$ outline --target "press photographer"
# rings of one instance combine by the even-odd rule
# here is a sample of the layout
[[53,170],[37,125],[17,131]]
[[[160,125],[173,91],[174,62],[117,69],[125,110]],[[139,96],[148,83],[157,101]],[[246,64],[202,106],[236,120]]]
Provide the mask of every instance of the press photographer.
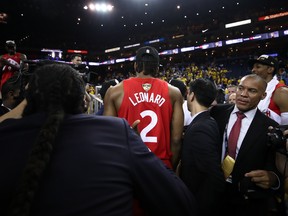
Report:
[[282,174],[283,175],[284,189],[284,193],[285,193],[282,198],[284,201],[286,208],[286,215],[288,215],[288,198],[287,200],[288,194],[288,170],[287,166],[288,156],[288,139],[287,141],[288,135],[288,125],[282,125],[274,128],[272,127],[269,128],[270,132],[268,134],[270,141],[270,145],[274,148],[275,148],[277,152],[276,155],[276,165],[278,169]]
[[288,134],[288,125],[279,125],[279,126],[272,128],[274,127],[269,127],[269,131],[271,131],[268,133],[269,139],[269,145],[276,150],[277,153],[276,158],[276,163],[278,170],[286,177],[284,178],[288,177],[288,170],[287,166],[288,154],[288,140],[287,142]]
[[89,81],[89,68],[86,64],[82,64],[82,56],[79,54],[75,54],[71,56],[71,65],[74,69],[78,71],[82,78],[83,78],[84,82],[88,83]]

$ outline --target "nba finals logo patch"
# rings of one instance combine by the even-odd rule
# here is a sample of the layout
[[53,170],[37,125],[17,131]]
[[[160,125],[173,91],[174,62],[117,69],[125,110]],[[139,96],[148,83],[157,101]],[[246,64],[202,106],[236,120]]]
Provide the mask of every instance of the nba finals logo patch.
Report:
[[152,85],[148,83],[144,83],[146,84],[142,84],[143,89],[147,92],[148,91],[150,90]]

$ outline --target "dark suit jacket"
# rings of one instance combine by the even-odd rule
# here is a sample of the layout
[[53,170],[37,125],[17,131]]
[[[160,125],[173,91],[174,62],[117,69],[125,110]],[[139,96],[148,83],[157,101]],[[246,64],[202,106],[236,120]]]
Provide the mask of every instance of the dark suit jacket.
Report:
[[222,192],[224,191],[225,183],[224,175],[221,168],[221,154],[219,150],[219,146],[221,141],[220,135],[216,121],[210,117],[208,110],[199,114],[191,123],[186,130],[183,142],[181,164],[182,164],[180,176],[195,196],[200,208],[200,215],[208,215],[212,214],[217,206],[217,201]]
[[[130,127],[126,120],[114,117],[79,114],[66,117],[57,136],[50,159],[33,202],[31,215],[48,216],[64,215],[68,216],[75,215],[83,216],[100,215],[131,216],[133,201],[136,195],[150,215],[189,215],[194,216],[196,207],[193,196],[185,185],[175,174],[172,170],[166,168],[162,162],[146,146],[141,139]],[[0,155],[0,216],[7,215],[7,210],[18,183],[32,146],[45,119],[42,114],[35,114],[21,119],[10,119],[3,121],[0,125],[1,148]]]
[[9,109],[3,106],[0,106],[0,116],[1,116],[10,111]]
[[[232,174],[232,187],[226,188],[226,193],[228,188],[230,195],[226,195],[230,202],[234,199],[230,196],[238,197],[241,201],[243,194],[238,191],[251,186],[256,192],[247,193],[246,195],[249,195],[249,200],[257,200],[257,204],[252,205],[256,213],[257,213],[261,205],[262,210],[268,207],[267,200],[276,191],[271,189],[265,190],[253,185],[250,180],[244,177],[245,173],[255,170],[267,170],[275,172],[280,177],[275,165],[275,151],[268,146],[269,139],[267,135],[269,126],[276,126],[277,124],[275,121],[266,116],[258,110],[257,111],[254,118],[251,123],[237,156]],[[219,148],[222,152],[223,135],[231,113],[233,111],[234,105],[217,105],[212,107],[210,111],[211,116],[217,121],[221,135],[222,142]],[[245,206],[239,205],[239,201],[237,199],[239,211],[245,212]],[[231,204],[230,208],[237,208]],[[258,201],[262,199],[262,203]]]

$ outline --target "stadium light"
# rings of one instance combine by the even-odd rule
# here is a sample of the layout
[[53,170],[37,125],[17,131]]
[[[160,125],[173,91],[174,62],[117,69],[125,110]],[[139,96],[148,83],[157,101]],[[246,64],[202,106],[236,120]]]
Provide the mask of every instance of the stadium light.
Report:
[[96,4],[90,3],[89,6],[84,6],[84,9],[88,9],[88,8],[93,11],[106,13],[107,12],[111,12],[113,10],[114,6],[110,4],[102,3],[94,3]]
[[248,20],[244,20],[240,21],[227,24],[225,24],[225,28],[229,28],[243,25],[250,24],[251,23],[251,19],[246,19]]

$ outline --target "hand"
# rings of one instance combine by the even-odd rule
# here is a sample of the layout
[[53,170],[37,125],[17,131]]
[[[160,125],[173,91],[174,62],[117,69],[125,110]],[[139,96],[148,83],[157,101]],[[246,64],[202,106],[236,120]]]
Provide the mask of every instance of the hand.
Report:
[[277,178],[276,173],[275,175],[272,171],[260,170],[254,170],[250,172],[245,174],[245,177],[250,177],[252,182],[253,182],[258,186],[264,189],[269,189],[269,188],[277,186],[278,181]]
[[135,121],[134,121],[131,127],[140,137],[140,134],[138,130],[138,125],[140,122],[140,120],[138,119]]

